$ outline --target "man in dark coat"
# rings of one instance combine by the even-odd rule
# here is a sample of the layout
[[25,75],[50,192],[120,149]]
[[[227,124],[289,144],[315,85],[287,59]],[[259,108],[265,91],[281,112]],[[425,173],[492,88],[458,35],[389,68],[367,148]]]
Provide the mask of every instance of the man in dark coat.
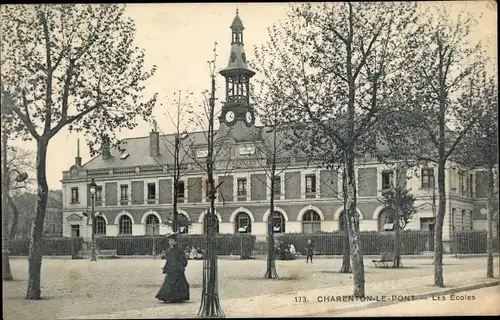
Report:
[[286,259],[285,250],[285,245],[283,241],[280,241],[279,248],[279,258],[280,260],[284,260]]
[[306,247],[306,263],[310,262],[308,261],[310,260],[312,264],[313,263],[313,259],[312,259],[314,252],[314,245],[310,239],[309,238]]
[[190,299],[189,290],[189,285],[185,276],[185,268],[187,265],[187,260],[184,251],[179,248],[177,244],[177,234],[173,234],[168,237],[170,248],[166,254],[166,262],[162,272],[165,273],[165,279],[161,288],[156,295],[156,298],[165,302],[178,302],[185,301]]

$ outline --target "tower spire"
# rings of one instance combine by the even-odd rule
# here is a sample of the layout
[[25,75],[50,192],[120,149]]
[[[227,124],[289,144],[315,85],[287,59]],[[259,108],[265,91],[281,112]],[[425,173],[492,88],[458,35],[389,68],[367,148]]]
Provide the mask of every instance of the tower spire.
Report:
[[237,7],[236,14],[230,27],[232,36],[229,60],[227,67],[220,71],[220,74],[226,78],[226,98],[225,105],[221,113],[220,121],[232,125],[239,121],[251,127],[254,122],[254,113],[250,103],[249,95],[250,87],[250,80],[256,73],[249,69],[246,63],[246,58],[243,41],[243,33],[244,27],[241,19],[239,16],[239,10]]

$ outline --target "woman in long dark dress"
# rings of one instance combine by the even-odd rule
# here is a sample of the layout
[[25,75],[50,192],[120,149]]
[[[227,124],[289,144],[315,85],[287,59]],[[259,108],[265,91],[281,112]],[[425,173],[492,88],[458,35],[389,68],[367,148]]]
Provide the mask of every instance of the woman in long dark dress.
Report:
[[170,248],[166,254],[166,262],[162,272],[165,273],[165,279],[161,288],[156,295],[156,298],[165,302],[178,302],[185,301],[190,299],[189,292],[189,285],[186,279],[184,271],[187,264],[187,260],[184,251],[177,246],[177,235],[173,234],[168,237]]

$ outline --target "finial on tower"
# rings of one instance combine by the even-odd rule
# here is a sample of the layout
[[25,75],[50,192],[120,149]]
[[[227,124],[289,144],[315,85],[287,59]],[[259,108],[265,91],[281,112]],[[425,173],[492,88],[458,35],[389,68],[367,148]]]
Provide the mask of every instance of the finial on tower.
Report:
[[239,13],[239,10],[237,6],[236,11],[236,15],[240,14]]
[[81,168],[82,162],[82,158],[80,156],[80,142],[78,138],[77,140],[77,156],[75,158],[75,164],[76,166],[80,166]]

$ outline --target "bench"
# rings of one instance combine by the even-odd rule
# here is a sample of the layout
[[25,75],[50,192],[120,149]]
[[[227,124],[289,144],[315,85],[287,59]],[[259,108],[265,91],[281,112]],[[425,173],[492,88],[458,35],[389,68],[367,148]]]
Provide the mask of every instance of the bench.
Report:
[[99,254],[98,252],[99,257],[103,258],[110,257],[116,257],[117,255],[117,250],[113,249],[114,250],[99,250]]
[[[395,255],[395,253],[391,252],[382,252],[379,260],[372,260],[373,264],[374,262],[375,267],[386,268],[390,267],[391,266],[389,265],[394,263]],[[402,266],[401,262],[400,260],[400,265]]]

